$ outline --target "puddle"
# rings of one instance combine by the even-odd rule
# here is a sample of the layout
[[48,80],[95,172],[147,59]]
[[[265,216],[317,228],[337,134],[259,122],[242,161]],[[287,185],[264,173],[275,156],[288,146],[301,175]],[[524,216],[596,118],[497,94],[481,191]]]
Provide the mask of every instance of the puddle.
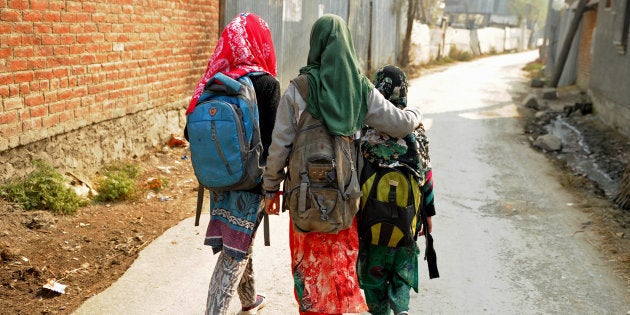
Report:
[[618,190],[618,183],[611,178],[606,172],[601,169],[593,157],[592,152],[587,145],[581,132],[564,119],[563,115],[559,115],[546,126],[548,132],[561,138],[563,143],[562,154],[570,167],[578,173],[585,176],[591,180],[597,183],[599,187],[603,190],[607,197],[615,196]]

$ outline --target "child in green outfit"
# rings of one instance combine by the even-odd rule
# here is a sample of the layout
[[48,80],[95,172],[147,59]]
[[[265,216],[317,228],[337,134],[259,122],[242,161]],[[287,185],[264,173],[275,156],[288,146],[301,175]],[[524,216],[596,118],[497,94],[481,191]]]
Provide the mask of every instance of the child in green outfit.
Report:
[[[374,245],[363,237],[360,241],[358,268],[359,283],[365,294],[370,313],[375,315],[390,314],[391,309],[396,314],[409,314],[410,289],[418,292],[418,256],[420,252],[415,241],[403,246],[391,247],[384,245]],[[432,225],[431,218],[434,214],[432,171],[428,154],[428,141],[422,126],[403,139],[392,138],[368,127],[363,129],[361,147],[367,167],[374,169],[381,167],[404,169],[415,175],[421,185],[422,199],[421,209],[427,217],[427,227],[423,227],[422,220],[418,219],[415,230],[419,235],[423,235],[426,228],[431,233]],[[401,109],[406,107],[407,81],[405,73],[397,67],[389,65],[378,70],[375,75],[375,86],[385,98]]]

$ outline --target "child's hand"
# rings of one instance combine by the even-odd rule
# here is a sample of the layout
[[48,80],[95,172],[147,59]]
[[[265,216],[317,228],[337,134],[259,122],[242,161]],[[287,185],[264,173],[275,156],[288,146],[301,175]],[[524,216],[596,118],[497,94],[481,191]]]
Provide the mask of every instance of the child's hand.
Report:
[[[427,221],[428,229],[429,233],[432,233],[432,217],[427,217]],[[422,236],[426,233],[424,233],[426,227],[423,224],[421,230],[419,233],[420,236]]]

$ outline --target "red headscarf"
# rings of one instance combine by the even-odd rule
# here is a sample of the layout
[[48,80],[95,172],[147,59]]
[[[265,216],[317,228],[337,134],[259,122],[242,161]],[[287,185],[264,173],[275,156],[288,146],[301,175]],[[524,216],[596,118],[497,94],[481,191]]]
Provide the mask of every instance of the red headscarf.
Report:
[[218,41],[214,51],[208,63],[206,71],[196,87],[188,108],[186,114],[191,113],[203,91],[205,85],[217,72],[221,72],[235,79],[252,72],[264,72],[276,77],[276,60],[275,51],[269,26],[263,19],[256,15],[251,13],[241,13],[234,18],[224,29]]

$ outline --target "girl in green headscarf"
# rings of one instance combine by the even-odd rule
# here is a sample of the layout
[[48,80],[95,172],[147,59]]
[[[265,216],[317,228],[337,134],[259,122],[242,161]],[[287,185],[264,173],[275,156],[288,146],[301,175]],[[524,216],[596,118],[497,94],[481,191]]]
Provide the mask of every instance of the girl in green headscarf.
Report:
[[[295,140],[297,123],[302,112],[306,110],[325,123],[331,133],[338,135],[354,136],[364,123],[395,137],[405,137],[421,123],[421,112],[416,109],[398,109],[381,95],[361,72],[355,54],[350,32],[344,20],[337,16],[327,14],[318,19],[312,27],[307,65],[299,71],[308,76],[309,95],[308,100],[302,99],[293,81],[287,88],[279,103],[268,159],[263,177],[263,188],[266,192],[265,211],[269,214],[279,214],[277,193],[286,174],[285,168]],[[358,254],[358,236],[356,219],[351,227],[336,234],[330,234],[314,232],[302,233],[290,226],[289,236],[295,292],[301,314],[327,314],[360,313],[368,309],[361,293],[356,272],[356,265]]]
[[373,87],[368,78],[361,74],[350,33],[345,22],[340,17],[333,15],[324,15],[314,25],[311,32],[310,47],[306,66],[300,69],[300,74],[308,74],[309,88],[309,97],[307,110],[316,118],[323,120],[331,134],[351,136],[360,128],[367,111],[367,98]]

